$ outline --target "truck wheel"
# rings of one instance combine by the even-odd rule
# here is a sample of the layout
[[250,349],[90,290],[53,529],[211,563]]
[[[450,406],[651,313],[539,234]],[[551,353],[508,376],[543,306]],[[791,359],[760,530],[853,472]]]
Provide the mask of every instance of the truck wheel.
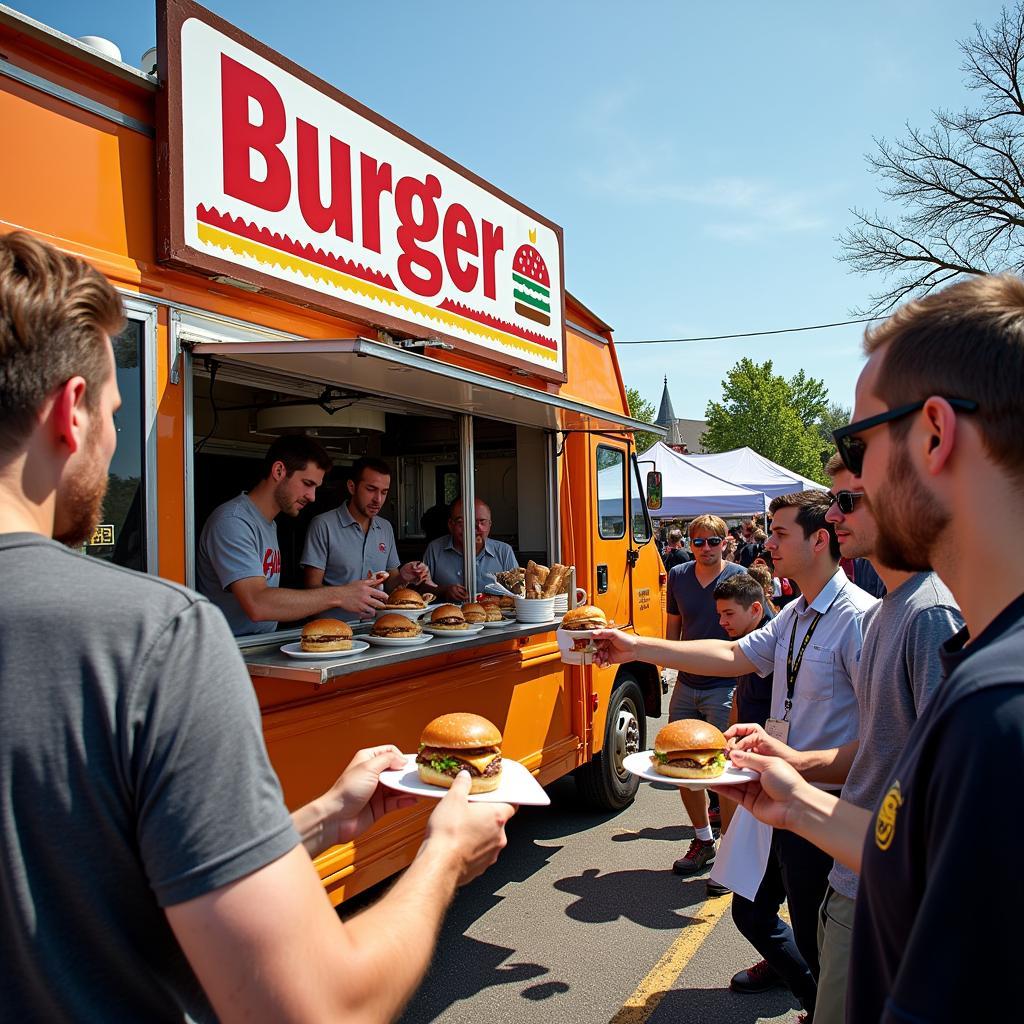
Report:
[[603,749],[590,762],[577,769],[575,773],[577,792],[585,803],[595,808],[607,810],[621,810],[632,803],[639,786],[639,778],[626,772],[622,764],[626,755],[645,749],[646,722],[643,696],[635,677],[627,672],[622,672],[611,695],[606,721]]

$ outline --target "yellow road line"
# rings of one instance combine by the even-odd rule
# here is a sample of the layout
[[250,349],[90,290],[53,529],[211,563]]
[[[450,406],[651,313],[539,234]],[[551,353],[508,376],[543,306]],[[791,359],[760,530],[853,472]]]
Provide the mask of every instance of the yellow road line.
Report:
[[641,982],[612,1019],[610,1024],[645,1024],[714,927],[731,906],[732,894],[704,902],[696,916],[700,917],[697,923],[684,927],[676,940]]

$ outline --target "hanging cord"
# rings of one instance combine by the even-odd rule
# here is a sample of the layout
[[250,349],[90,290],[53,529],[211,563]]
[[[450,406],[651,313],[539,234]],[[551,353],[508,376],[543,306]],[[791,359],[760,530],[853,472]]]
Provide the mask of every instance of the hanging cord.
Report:
[[219,421],[219,410],[215,398],[215,387],[217,372],[220,365],[214,361],[210,361],[208,364],[210,372],[210,377],[209,396],[213,417],[212,425],[207,433],[194,447],[194,454],[199,454],[207,442],[216,431]]

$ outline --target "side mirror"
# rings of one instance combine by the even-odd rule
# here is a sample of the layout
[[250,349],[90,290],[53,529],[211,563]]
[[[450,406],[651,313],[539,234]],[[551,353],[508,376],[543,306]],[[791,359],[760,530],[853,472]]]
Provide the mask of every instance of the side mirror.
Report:
[[648,509],[653,510],[660,510],[663,502],[662,481],[662,474],[658,471],[648,471],[646,479],[646,501]]

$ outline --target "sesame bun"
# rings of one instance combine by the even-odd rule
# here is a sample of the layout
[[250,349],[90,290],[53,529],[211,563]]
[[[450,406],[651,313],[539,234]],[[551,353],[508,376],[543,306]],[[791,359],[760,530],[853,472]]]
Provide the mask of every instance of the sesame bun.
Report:
[[426,725],[421,734],[421,744],[425,746],[457,750],[462,749],[474,749],[501,746],[502,734],[494,724],[484,717],[472,713],[456,712],[439,716]]
[[466,603],[461,606],[461,610],[467,623],[473,624],[483,622],[487,620],[487,611],[480,603]]
[[311,652],[327,652],[351,649],[353,633],[350,626],[341,620],[333,619],[318,619],[307,623],[303,628],[300,642],[301,650]]
[[397,613],[382,614],[375,622],[370,634],[377,637],[398,638],[408,638],[422,635],[422,630],[417,622],[405,615]]
[[460,607],[452,604],[444,604],[435,608],[430,617],[430,624],[434,629],[443,630],[459,631],[467,629],[468,625]]

